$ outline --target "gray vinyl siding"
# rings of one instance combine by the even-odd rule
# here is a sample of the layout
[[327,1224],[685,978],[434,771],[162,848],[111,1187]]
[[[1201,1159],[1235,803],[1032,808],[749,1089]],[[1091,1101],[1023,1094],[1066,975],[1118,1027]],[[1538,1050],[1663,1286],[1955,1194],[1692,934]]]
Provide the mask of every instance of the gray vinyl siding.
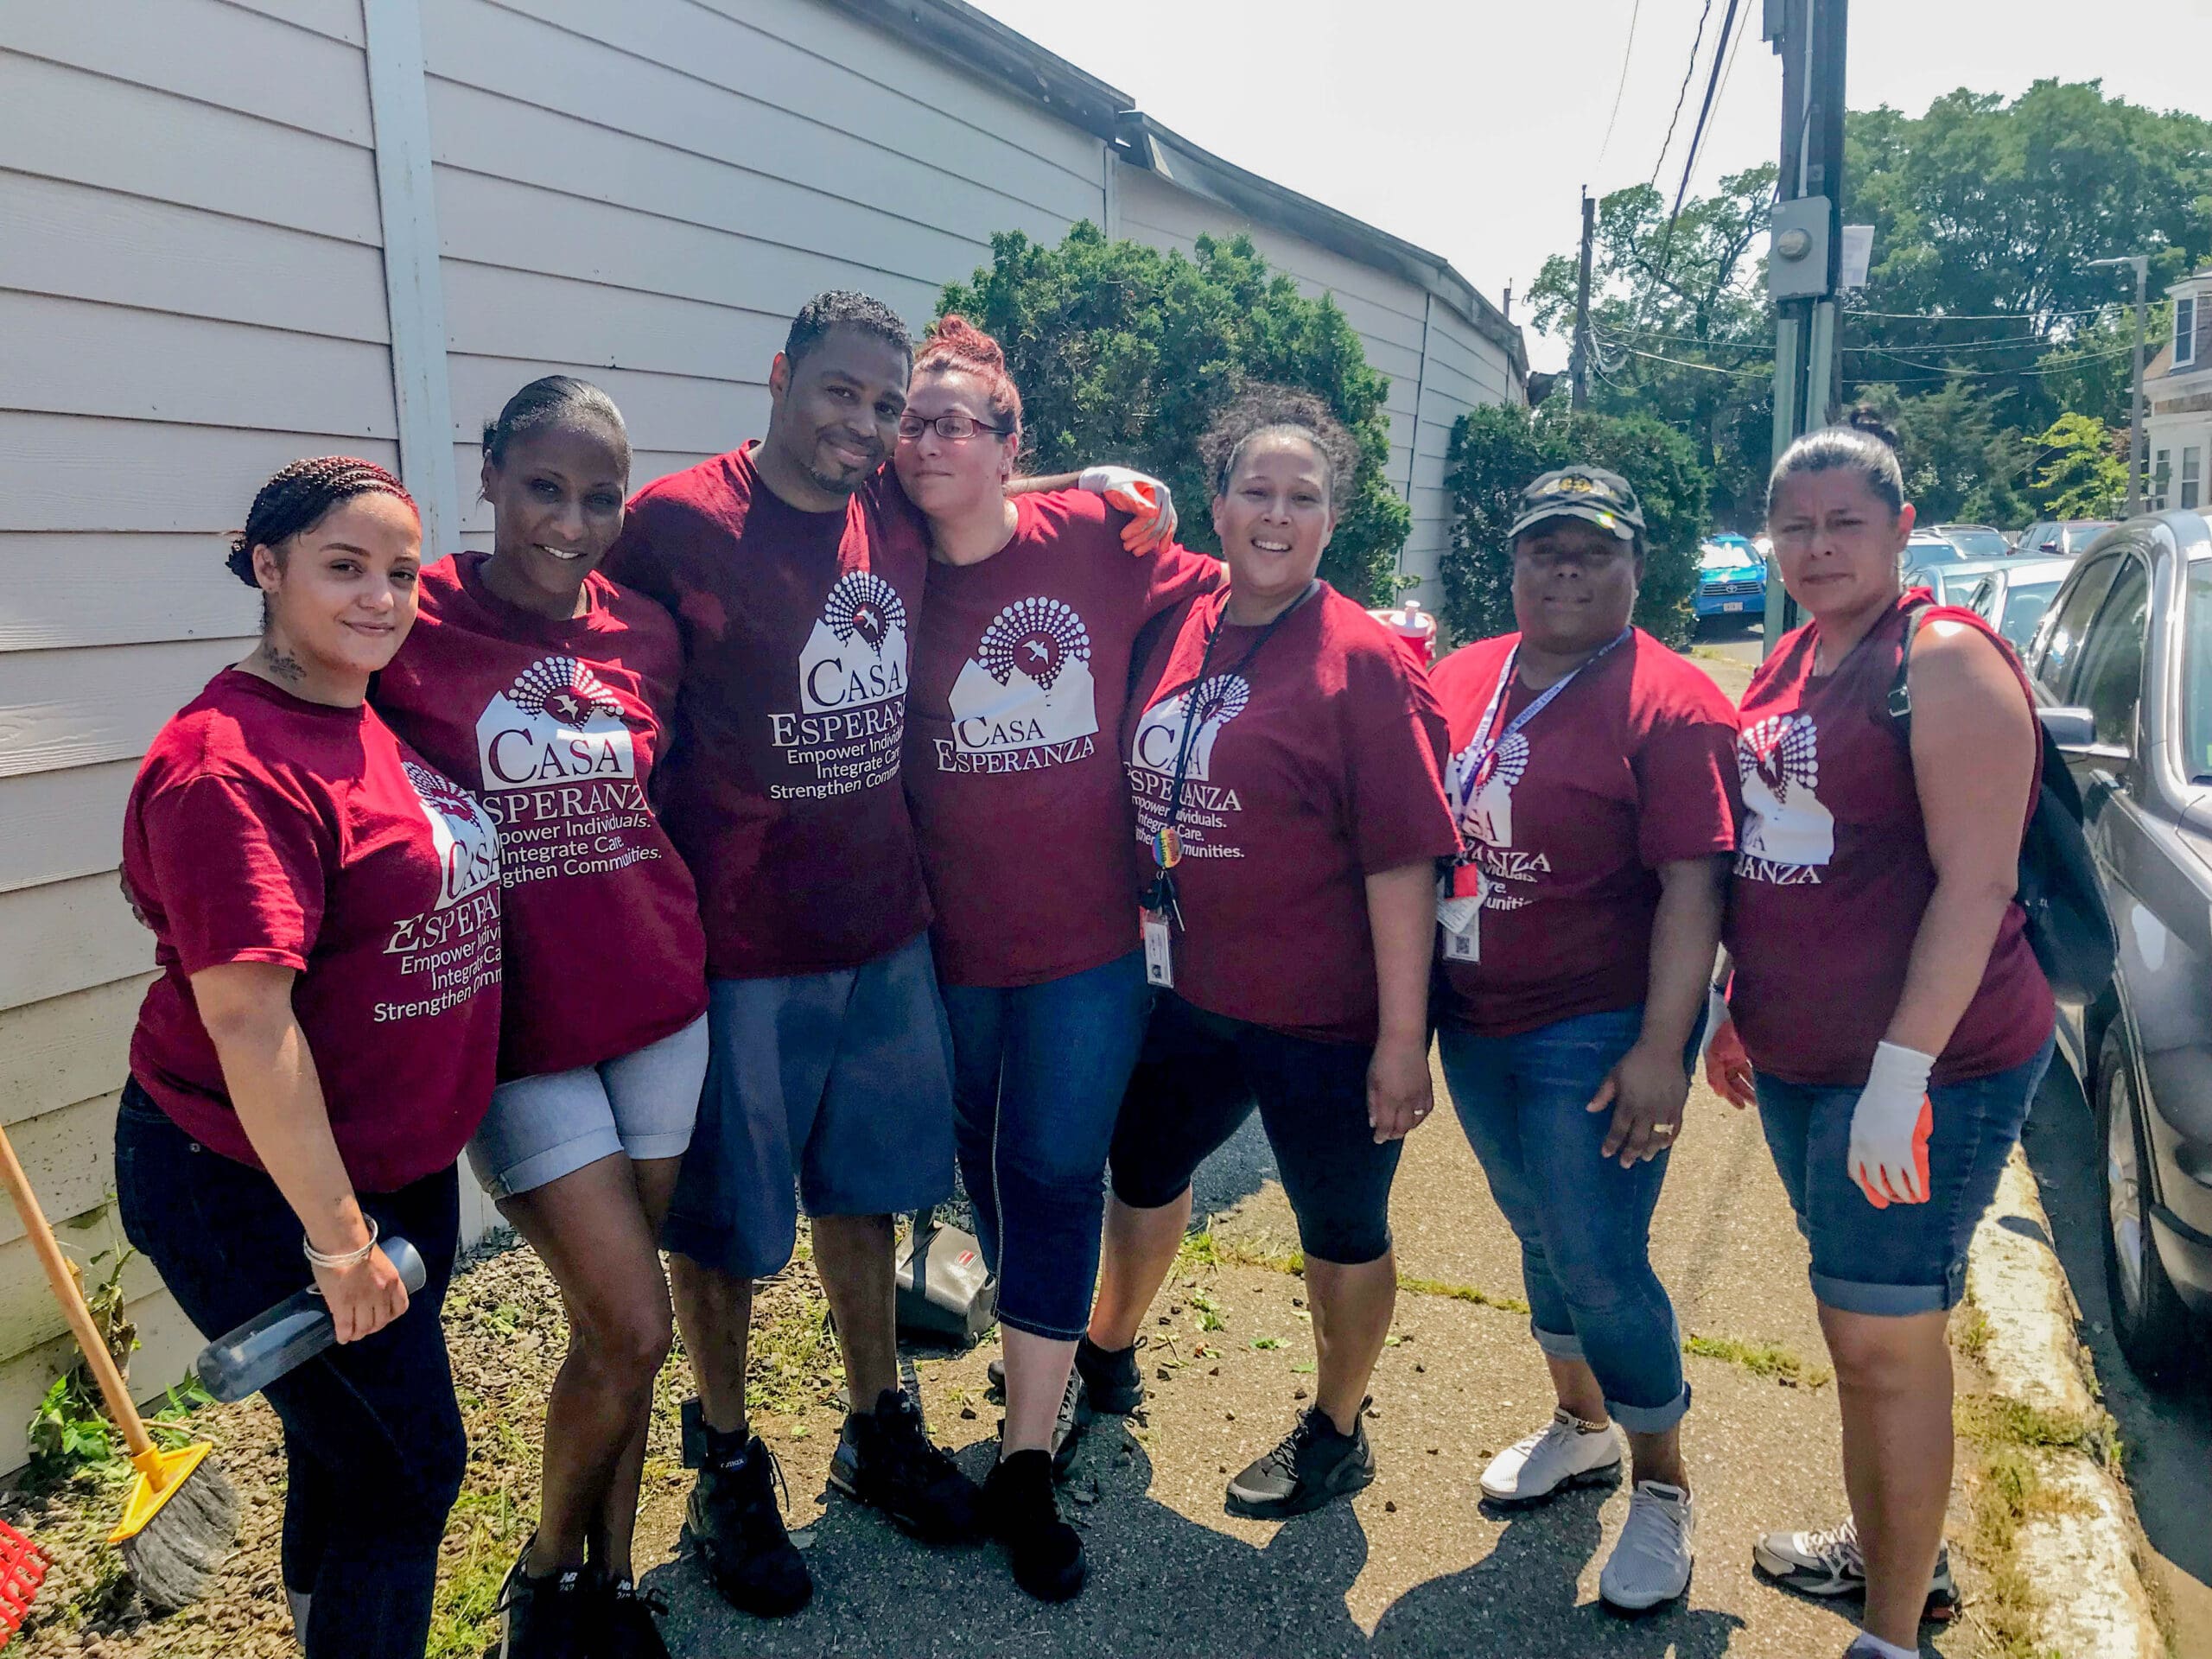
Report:
[[604,385],[622,410],[636,447],[635,484],[756,435],[766,421],[766,375],[794,310],[817,290],[848,286],[882,297],[918,328],[933,311],[941,286],[989,262],[991,233],[1013,228],[1054,242],[1075,219],[1103,218],[1104,145],[1026,103],[923,58],[893,39],[802,0],[641,0],[613,8],[593,0],[439,0],[423,14],[458,473],[467,543],[486,545],[491,522],[474,494],[480,427],[513,390],[543,372],[573,372]]
[[[81,1262],[120,1242],[111,1211],[111,1129],[130,1032],[151,963],[151,944],[118,892],[121,810],[137,760],[157,728],[250,642],[255,597],[224,569],[225,538],[269,472],[301,454],[341,450],[396,464],[396,418],[359,0],[244,5],[220,0],[101,0],[100,4],[12,6],[0,25],[0,1116],[63,1240]],[[73,1349],[11,1208],[0,1214],[0,1425],[19,1425]],[[123,1280],[144,1344],[132,1368],[142,1395],[179,1380],[198,1341],[145,1261],[134,1260]]]

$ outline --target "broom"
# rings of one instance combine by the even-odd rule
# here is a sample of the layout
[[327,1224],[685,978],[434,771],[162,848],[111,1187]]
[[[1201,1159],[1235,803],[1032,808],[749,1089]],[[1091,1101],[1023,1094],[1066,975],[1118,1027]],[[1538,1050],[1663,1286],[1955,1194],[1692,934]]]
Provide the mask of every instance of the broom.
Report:
[[0,1128],[0,1172],[53,1290],[137,1469],[120,1522],[110,1535],[148,1605],[162,1612],[174,1611],[205,1594],[238,1530],[238,1502],[234,1489],[218,1466],[207,1461],[213,1446],[205,1441],[166,1452],[153,1443],[4,1130]]

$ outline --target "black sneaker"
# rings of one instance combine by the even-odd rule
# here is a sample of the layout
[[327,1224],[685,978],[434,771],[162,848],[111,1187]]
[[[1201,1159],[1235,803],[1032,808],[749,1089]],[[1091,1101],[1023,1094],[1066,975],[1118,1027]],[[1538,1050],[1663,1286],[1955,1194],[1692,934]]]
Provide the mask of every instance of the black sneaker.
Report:
[[1007,1547],[1013,1576],[1025,1592],[1041,1601],[1061,1602],[1079,1594],[1087,1579],[1087,1562],[1079,1533],[1060,1515],[1055,1494],[1053,1470],[1045,1452],[1033,1450],[1010,1453],[995,1466],[982,1490],[982,1515],[990,1533]]
[[804,1560],[786,1535],[775,1490],[783,1478],[772,1454],[757,1436],[747,1440],[707,1430],[708,1450],[687,1505],[686,1529],[719,1592],[737,1609],[765,1618],[798,1612],[810,1599],[812,1585]]
[[654,1615],[667,1613],[666,1605],[657,1596],[638,1590],[631,1580],[625,1578],[611,1580],[600,1580],[595,1595],[597,1639],[590,1650],[594,1659],[670,1659],[669,1651],[658,1630]]
[[1365,1488],[1375,1478],[1375,1460],[1361,1423],[1350,1436],[1338,1431],[1325,1412],[1317,1407],[1307,1409],[1281,1443],[1237,1475],[1227,1488],[1228,1507],[1234,1513],[1254,1518],[1282,1518],[1309,1511]]
[[1086,1404],[1092,1413],[1125,1417],[1137,1410],[1143,1402],[1146,1391],[1135,1353],[1146,1342],[1141,1337],[1127,1348],[1109,1351],[1097,1346],[1086,1335],[1078,1341],[1075,1358],[1076,1370],[1083,1378]]
[[883,1510],[899,1528],[926,1543],[967,1541],[980,1535],[979,1489],[956,1465],[950,1456],[927,1439],[918,1407],[899,1389],[884,1389],[869,1415],[848,1414],[828,1477],[834,1486],[855,1500]]
[[493,1651],[493,1659],[587,1659],[589,1586],[582,1569],[569,1569],[541,1578],[528,1577],[524,1569],[531,1545],[526,1545],[504,1582],[494,1611],[499,1618],[499,1641]]

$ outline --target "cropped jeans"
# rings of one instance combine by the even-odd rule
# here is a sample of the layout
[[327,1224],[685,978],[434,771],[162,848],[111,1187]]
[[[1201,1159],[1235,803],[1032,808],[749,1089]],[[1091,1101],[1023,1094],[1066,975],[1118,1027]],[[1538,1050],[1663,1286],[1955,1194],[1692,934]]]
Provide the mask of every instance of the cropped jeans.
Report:
[[1031,986],[1001,988],[942,985],[941,993],[952,1037],[957,1147],[963,1182],[972,1201],[986,1263],[998,1277],[998,1317],[1008,1327],[1051,1340],[1074,1341],[1086,1328],[1099,1261],[1106,1162],[1124,1089],[1141,1047],[1151,997],[1139,950],[1097,967]]
[[1643,1010],[1639,1007],[1571,1018],[1516,1036],[1492,1039],[1448,1028],[1439,1033],[1441,1062],[1454,1106],[1497,1201],[1519,1240],[1533,1336],[1547,1355],[1586,1361],[1604,1391],[1609,1413],[1631,1433],[1658,1433],[1675,1426],[1689,1407],[1679,1328],[1668,1294],[1649,1263],[1648,1228],[1663,1183],[1669,1154],[1624,1168],[1599,1154],[1612,1115],[1585,1109],[1607,1075],[1640,1036]]

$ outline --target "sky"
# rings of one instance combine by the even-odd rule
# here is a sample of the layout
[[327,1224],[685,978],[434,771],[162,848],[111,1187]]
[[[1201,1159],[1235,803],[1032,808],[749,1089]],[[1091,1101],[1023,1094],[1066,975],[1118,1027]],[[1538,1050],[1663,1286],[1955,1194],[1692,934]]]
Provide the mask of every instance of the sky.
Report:
[[[1659,162],[1704,0],[973,0],[981,10],[1128,94],[1151,118],[1202,147],[1442,256],[1495,302],[1512,287],[1514,321],[1528,323],[1523,296],[1548,254],[1571,251],[1579,234],[1579,186],[1598,195],[1658,176],[1670,200],[1678,181],[1727,0],[1712,5],[1698,67],[1663,166]],[[2038,79],[2101,79],[2107,92],[2155,108],[2212,112],[2211,0],[1853,0],[1847,90],[1853,109],[1886,104],[1917,115],[1937,96],[1962,86],[2013,97]],[[1725,175],[1776,158],[1779,136],[1780,63],[1758,36],[1759,0],[1741,0],[1738,41],[1700,156],[1692,194]],[[1567,346],[1529,331],[1533,365],[1561,367]]]

